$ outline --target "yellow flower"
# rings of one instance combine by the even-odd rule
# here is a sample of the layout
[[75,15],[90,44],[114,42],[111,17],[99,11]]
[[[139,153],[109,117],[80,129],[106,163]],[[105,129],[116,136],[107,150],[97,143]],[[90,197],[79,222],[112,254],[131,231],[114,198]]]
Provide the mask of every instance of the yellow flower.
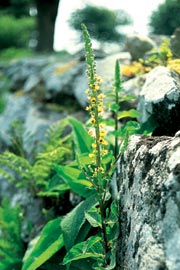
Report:
[[96,148],[96,143],[93,143],[92,146],[92,148]]
[[102,106],[99,106],[98,108],[98,112],[102,112],[103,110]]
[[95,135],[94,134],[92,129],[90,129],[89,131],[88,129],[88,134],[91,136]]
[[99,76],[97,76],[96,79],[98,83],[99,83],[103,82],[102,78]]
[[93,104],[94,103],[96,102],[96,98],[95,97],[91,97],[90,100]]
[[93,116],[90,120],[91,125],[92,124],[95,124],[96,121],[94,117]]
[[103,155],[107,155],[108,153],[108,151],[107,150],[103,150],[102,153]]
[[172,53],[169,51],[166,56],[169,58],[172,57]]
[[92,84],[89,86],[94,89],[92,90],[99,90],[99,85],[96,83]]
[[99,127],[102,128],[106,127],[105,126],[105,123],[100,123]]
[[90,111],[92,107],[90,106],[88,106],[84,109],[88,111],[89,109]]
[[104,137],[106,135],[106,131],[105,130],[101,130],[100,133],[100,137]]
[[89,89],[86,89],[85,92],[87,94],[89,94]]
[[106,97],[105,95],[101,93],[101,94],[98,95],[98,99],[102,99]]
[[90,158],[94,158],[96,156],[92,153],[90,153],[89,156]]
[[103,137],[100,137],[99,139],[99,143],[103,144],[104,145],[108,145],[108,142],[106,140],[105,141]]
[[99,172],[104,173],[104,168],[102,167],[98,167],[98,171],[101,171]]

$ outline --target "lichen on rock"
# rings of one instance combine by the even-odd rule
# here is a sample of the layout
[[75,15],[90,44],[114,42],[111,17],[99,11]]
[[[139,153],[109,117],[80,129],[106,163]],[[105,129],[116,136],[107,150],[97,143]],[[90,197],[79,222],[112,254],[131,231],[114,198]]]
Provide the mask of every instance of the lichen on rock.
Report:
[[135,135],[131,137],[128,147],[123,156],[119,162],[120,171],[118,177],[118,182],[120,206],[120,232],[117,255],[118,261],[118,269],[137,270],[176,270],[180,269],[179,251],[180,249],[180,185],[179,177],[180,178],[180,137],[143,137]]

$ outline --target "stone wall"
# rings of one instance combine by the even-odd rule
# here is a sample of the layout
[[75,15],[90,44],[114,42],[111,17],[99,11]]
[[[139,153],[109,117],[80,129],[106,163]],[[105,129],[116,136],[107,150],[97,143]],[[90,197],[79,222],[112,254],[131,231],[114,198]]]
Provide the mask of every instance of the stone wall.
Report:
[[120,232],[117,255],[118,261],[118,270],[180,270],[180,137],[177,132],[177,137],[150,137],[132,136],[127,149],[120,161],[118,165],[118,184],[120,208]]

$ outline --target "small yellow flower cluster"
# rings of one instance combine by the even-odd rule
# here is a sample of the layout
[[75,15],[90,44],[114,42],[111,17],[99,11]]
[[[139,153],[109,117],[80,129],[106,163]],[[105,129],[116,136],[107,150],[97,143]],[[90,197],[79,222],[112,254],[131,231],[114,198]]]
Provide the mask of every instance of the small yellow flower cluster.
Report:
[[132,64],[123,66],[122,69],[122,75],[126,77],[130,77],[131,78],[136,76],[137,75],[146,73],[150,71],[151,69],[152,68],[148,66],[144,66],[143,64],[143,60],[142,59],[138,62],[134,61]]
[[167,66],[169,68],[180,74],[180,59],[172,59],[174,60],[169,60]]
[[98,173],[104,174],[105,172],[104,168],[101,166],[99,167],[94,169],[93,175],[96,176],[98,175]]

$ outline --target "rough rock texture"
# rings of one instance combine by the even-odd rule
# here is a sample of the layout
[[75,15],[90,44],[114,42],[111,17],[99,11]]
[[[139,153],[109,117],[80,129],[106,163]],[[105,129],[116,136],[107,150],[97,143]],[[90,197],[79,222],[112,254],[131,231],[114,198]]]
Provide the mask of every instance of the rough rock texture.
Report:
[[173,54],[176,58],[180,58],[180,27],[177,27],[172,37],[171,36],[170,47]]
[[143,57],[145,53],[151,50],[155,45],[154,43],[149,37],[145,36],[141,36],[136,34],[128,37],[126,43],[126,47],[127,51],[129,51],[131,55],[133,61],[134,60],[138,60],[138,59]]
[[[15,92],[20,90],[23,93],[31,95],[35,100],[52,102],[60,104],[64,104],[65,100],[69,99],[73,100],[83,108],[87,106],[87,95],[85,94],[85,90],[88,86],[86,71],[87,66],[85,62],[80,62],[76,59],[66,62],[59,62],[57,58],[40,57],[25,59],[15,61],[7,65],[0,66],[0,70],[4,77],[8,77],[10,91]],[[120,59],[121,63],[129,62],[130,58],[130,54],[125,52],[120,53],[108,56],[103,59],[97,59],[97,73],[102,77],[104,82],[102,85],[105,90],[112,86],[114,75],[114,70],[116,59]],[[0,93],[5,88],[4,83],[0,83]]]
[[128,147],[118,165],[119,169],[118,178],[118,183],[120,207],[120,233],[117,256],[118,260],[118,270],[180,270],[180,176],[180,137],[143,137],[135,135],[131,137]]
[[3,113],[0,114],[0,152],[6,149],[6,147],[10,146],[11,145],[11,141],[8,132],[12,123],[17,120],[22,123],[24,123],[29,111],[31,106],[32,106],[32,99],[26,96],[17,97],[15,96],[10,94],[7,98],[7,102],[6,107]]
[[162,135],[173,136],[180,128],[180,77],[178,73],[171,71],[167,68],[162,66],[160,66],[153,69],[147,76],[146,81],[142,89],[139,100],[138,109],[141,115],[139,119],[141,123],[145,123],[151,116],[156,123],[158,127],[155,131],[154,135]]

